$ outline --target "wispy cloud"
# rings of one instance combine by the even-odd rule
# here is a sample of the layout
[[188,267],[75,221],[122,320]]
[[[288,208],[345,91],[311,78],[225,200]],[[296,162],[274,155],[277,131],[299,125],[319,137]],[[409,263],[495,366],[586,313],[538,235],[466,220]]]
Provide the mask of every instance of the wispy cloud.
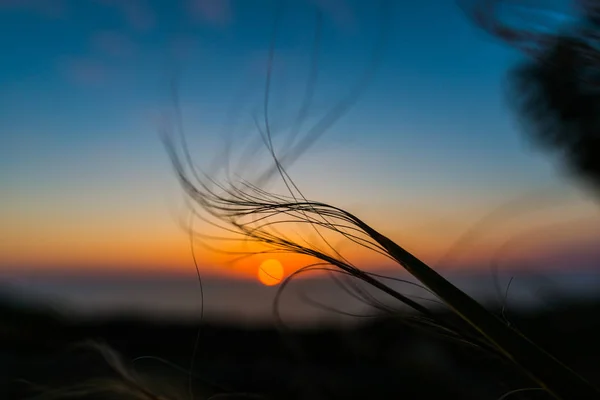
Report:
[[26,10],[46,17],[55,18],[63,17],[66,13],[67,9],[66,3],[62,0],[0,0],[0,9]]
[[147,0],[95,0],[100,4],[114,9],[124,17],[129,26],[138,31],[147,31],[153,29],[156,23],[156,15]]
[[77,84],[88,85],[99,85],[105,82],[109,74],[107,66],[103,63],[95,59],[83,57],[71,57],[60,63],[60,68],[67,79]]
[[188,6],[194,19],[203,21],[217,25],[223,25],[231,22],[232,15],[231,4],[230,0],[189,0]]
[[339,28],[347,31],[356,29],[356,15],[346,0],[309,0],[327,16],[332,19]]
[[[299,68],[301,70],[307,66],[308,60],[304,54],[296,52],[292,50],[278,49],[274,55],[271,67],[273,75],[292,72],[295,69]],[[269,49],[260,49],[252,52],[249,57],[247,63],[248,72],[252,74],[264,75],[269,70],[270,53]]]
[[200,43],[197,37],[189,36],[177,36],[170,41],[169,45],[169,49],[172,55],[178,60],[184,60],[190,57],[194,52],[198,52],[200,49]]
[[[269,49],[254,50],[248,59],[247,66],[249,73],[256,75],[263,75],[267,72],[269,68],[270,54]],[[289,64],[289,55],[281,51],[278,51],[273,58],[273,65],[271,66],[273,73],[283,71]]]
[[111,57],[120,57],[118,58],[130,57],[137,53],[137,46],[130,37],[120,32],[114,31],[100,31],[91,36],[91,43],[94,50]]

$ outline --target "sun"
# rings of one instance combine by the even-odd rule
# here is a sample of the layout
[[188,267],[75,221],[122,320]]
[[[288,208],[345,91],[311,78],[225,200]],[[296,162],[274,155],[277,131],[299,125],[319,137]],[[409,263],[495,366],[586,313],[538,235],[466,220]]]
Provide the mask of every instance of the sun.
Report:
[[283,278],[284,272],[283,266],[278,260],[274,259],[269,259],[262,262],[258,270],[258,280],[263,284],[267,286],[271,286],[279,284]]

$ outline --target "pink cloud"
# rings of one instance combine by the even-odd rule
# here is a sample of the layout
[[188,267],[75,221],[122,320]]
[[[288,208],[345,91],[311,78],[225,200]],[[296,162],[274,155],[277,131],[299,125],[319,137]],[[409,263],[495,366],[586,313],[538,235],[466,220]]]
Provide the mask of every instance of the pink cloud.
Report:
[[189,0],[188,5],[193,17],[213,24],[222,25],[231,22],[231,5],[230,0]]
[[134,55],[137,51],[137,46],[127,35],[114,31],[100,31],[93,35],[91,40],[92,42],[92,46],[97,50],[112,57],[128,57]]
[[30,11],[46,17],[55,18],[59,18],[65,15],[67,8],[65,2],[62,0],[0,0],[0,8],[9,9]]
[[153,28],[156,22],[156,17],[147,0],[95,0],[99,3],[105,6],[110,7],[121,13],[131,27],[139,31],[147,31]]

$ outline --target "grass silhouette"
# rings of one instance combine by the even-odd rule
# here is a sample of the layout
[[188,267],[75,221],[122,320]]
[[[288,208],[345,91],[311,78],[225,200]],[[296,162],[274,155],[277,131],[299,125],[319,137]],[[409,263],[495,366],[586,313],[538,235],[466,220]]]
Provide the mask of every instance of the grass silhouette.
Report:
[[[380,59],[386,36],[388,23],[384,22],[372,63],[346,98],[332,108],[302,135],[300,130],[312,96],[315,74],[311,74],[301,109],[291,134],[284,143],[283,149],[276,148],[269,120],[269,98],[275,39],[279,22],[276,18],[271,46],[264,95],[263,122],[256,121],[259,139],[268,151],[272,163],[258,173],[254,181],[229,177],[221,182],[212,174],[205,174],[198,170],[189,151],[179,117],[176,129],[162,131],[162,138],[179,182],[189,201],[193,216],[218,227],[229,236],[221,239],[231,240],[231,235],[238,240],[264,245],[266,253],[282,253],[299,254],[311,258],[314,262],[290,275],[279,287],[274,307],[276,317],[279,296],[293,278],[304,272],[320,269],[362,282],[388,295],[415,311],[409,322],[470,345],[493,357],[509,363],[539,386],[509,392],[503,398],[525,391],[544,391],[555,398],[585,400],[600,399],[600,390],[454,285],[417,257],[352,213],[333,205],[307,199],[287,172],[288,167],[314,145],[319,137],[342,116],[364,89]],[[438,298],[458,318],[451,320],[441,317],[416,300],[391,287],[383,277],[368,272],[348,260],[331,243],[331,237],[345,240],[394,261],[419,281],[423,288]],[[156,395],[125,366],[119,356],[106,347],[95,347],[118,373],[118,379],[91,381],[55,392],[46,390],[39,399],[67,398],[109,392],[134,399],[163,400],[168,398]],[[304,242],[281,233],[285,226],[305,226],[315,234],[319,243]],[[284,195],[268,191],[264,186],[278,177],[289,192]],[[258,395],[239,394],[225,394],[211,398],[247,398]],[[318,56],[320,28],[316,30],[314,59]],[[190,234],[212,240],[219,239],[201,234],[188,226]],[[388,12],[389,2],[382,1],[381,11],[383,20]],[[257,253],[253,252],[234,253],[243,258]],[[362,297],[365,302],[372,303],[372,299]]]
[[[203,177],[196,170],[183,137],[167,133],[162,136],[181,186],[193,204],[221,223],[224,230],[243,239],[266,245],[270,252],[301,254],[316,259],[315,263],[293,274],[280,286],[280,291],[286,287],[286,283],[299,273],[316,268],[326,268],[330,271],[337,271],[363,282],[407,305],[421,315],[428,324],[441,328],[452,336],[468,342],[508,361],[535,381],[539,386],[557,399],[600,399],[600,391],[580,376],[486,309],[415,256],[353,214],[335,206],[307,199],[292,180],[278,155],[269,125],[269,92],[271,78],[269,66],[265,88],[264,109],[264,126],[256,126],[263,142],[272,158],[273,164],[256,184],[243,180],[218,182],[209,177]],[[435,320],[427,308],[390,287],[382,281],[354,265],[340,254],[325,238],[324,230],[395,261],[442,301],[461,319],[463,325],[449,325],[444,321]],[[306,225],[313,229],[328,250],[287,237],[274,227],[281,225]],[[276,171],[289,193],[284,196],[263,189],[264,177],[272,177]],[[297,148],[285,153],[299,155],[304,149]],[[272,62],[274,45],[271,45],[270,66]]]
[[[287,252],[312,257],[321,261],[302,270],[329,266],[370,285],[407,305],[429,319],[433,315],[423,306],[408,298],[371,275],[355,266],[338,254],[327,253],[313,246],[306,245],[269,230],[270,222],[285,214],[285,224],[306,224],[334,232],[353,242],[385,255],[394,260],[439,298],[471,328],[478,333],[474,337],[468,329],[448,326],[442,321],[433,321],[438,325],[459,338],[505,358],[532,378],[544,389],[558,399],[598,399],[600,392],[588,382],[482,306],[416,257],[351,213],[331,205],[312,201],[298,200],[298,196],[287,197],[267,192],[246,182],[237,185],[230,181],[228,186],[218,185],[222,191],[218,193],[204,182],[194,185],[171,140],[165,140],[182,186],[188,195],[205,210],[230,226],[230,230],[257,242],[265,244],[274,252]],[[288,180],[289,176],[282,171],[282,178]],[[280,289],[285,288],[285,282]]]
[[[528,57],[509,73],[509,104],[515,111],[531,143],[556,157],[569,175],[578,179],[598,193],[600,188],[600,121],[598,117],[600,106],[600,52],[598,47],[600,27],[600,9],[596,0],[574,0],[578,15],[574,23],[561,25],[557,30],[549,32],[529,27],[511,26],[502,20],[497,10],[503,3],[535,11],[535,5],[527,2],[510,2],[503,0],[475,0],[468,7],[465,0],[461,0],[463,7],[476,24],[492,35],[522,51]],[[539,2],[538,7],[542,7],[544,2]]]

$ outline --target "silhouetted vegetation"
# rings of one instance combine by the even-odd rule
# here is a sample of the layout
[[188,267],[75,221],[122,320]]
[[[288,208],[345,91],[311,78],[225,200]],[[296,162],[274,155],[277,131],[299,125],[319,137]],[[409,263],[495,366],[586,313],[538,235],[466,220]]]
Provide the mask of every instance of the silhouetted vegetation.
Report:
[[545,148],[557,153],[571,173],[572,172],[600,190],[600,53],[582,38],[562,36],[543,54],[541,59],[527,62],[512,73],[513,96],[519,112],[526,123],[532,139]]
[[[244,326],[206,321],[201,326],[200,344],[192,381],[198,400],[219,393],[249,393],[275,399],[361,399],[365,398],[396,399],[400,397],[446,399],[495,399],[512,390],[529,387],[530,383],[511,366],[465,344],[459,344],[434,333],[406,324],[406,315],[400,314],[365,320],[354,327],[323,326],[282,331],[273,326]],[[58,319],[38,310],[33,318],[32,307],[21,310],[28,318],[26,323],[13,323],[10,332],[4,329],[0,342],[0,366],[3,370],[1,388],[5,399],[21,399],[34,395],[39,388],[67,387],[91,380],[102,382],[119,376],[107,364],[98,348],[77,346],[91,339],[105,344],[122,356],[123,368],[131,368],[149,390],[176,398],[185,398],[189,375],[186,367],[198,330],[197,322],[152,320],[127,316],[100,319],[74,320],[64,317]],[[600,332],[600,323],[594,316],[600,312],[599,303],[575,303],[548,310],[528,313],[512,310],[510,322],[542,346],[558,356],[591,381],[600,380],[598,336]],[[515,399],[542,399],[548,396],[531,391],[514,394]],[[111,398],[106,394],[100,397],[81,396],[86,399]],[[46,325],[49,317],[56,322],[52,325]],[[439,318],[452,316],[441,313]]]
[[[39,393],[53,399],[53,386],[62,387],[55,397],[106,396],[106,391],[151,400],[231,394],[235,396],[295,399],[429,398],[492,399],[510,393],[513,398],[600,399],[600,392],[594,384],[600,379],[598,337],[600,325],[594,317],[600,306],[579,304],[529,315],[512,313],[510,322],[481,305],[420,259],[352,213],[335,206],[307,199],[285,170],[298,157],[345,112],[365,86],[375,66],[371,65],[350,94],[303,134],[295,131],[283,150],[276,147],[269,121],[269,93],[274,47],[272,43],[265,87],[263,126],[257,123],[258,136],[268,151],[272,163],[258,173],[254,182],[228,175],[224,182],[199,172],[188,151],[178,114],[177,129],[165,130],[163,138],[179,182],[190,202],[192,215],[217,226],[236,239],[265,246],[265,252],[301,254],[315,261],[293,274],[281,284],[279,294],[298,273],[317,269],[340,275],[339,284],[381,313],[381,318],[351,328],[292,329],[220,326],[204,321],[198,337],[195,324],[140,321],[132,318],[102,321],[74,321],[58,316],[50,321],[44,315],[11,313],[4,332],[2,355],[11,371],[5,384],[9,398],[19,398],[33,386],[13,381],[17,378],[40,381]],[[597,32],[598,18],[590,12],[585,20],[586,28],[556,37],[539,48],[533,59],[512,72],[515,105],[527,123],[534,141],[560,153],[571,170],[600,187],[600,142],[598,136],[598,51],[591,32]],[[435,296],[446,308],[433,309],[385,284],[389,277],[373,274],[352,263],[328,240],[332,235],[392,260],[418,280],[423,289]],[[405,313],[374,300],[354,287],[358,282],[372,286],[412,309]],[[320,243],[304,242],[282,234],[281,224],[309,227]],[[108,344],[85,354],[74,351],[73,344],[91,339]],[[284,195],[267,191],[264,183],[279,177],[289,192]],[[93,360],[101,353],[113,368]],[[185,366],[192,351],[195,361],[191,371]],[[189,227],[192,238],[208,238]],[[175,394],[167,393],[169,384],[181,389]],[[380,43],[385,39],[386,25],[382,24]],[[382,21],[388,10],[382,1]],[[192,376],[188,395],[183,389]],[[374,53],[374,61],[379,60],[379,48]],[[319,44],[318,28],[314,48]]]
[[[512,363],[515,369],[534,381],[538,388],[557,398],[599,399],[600,391],[580,375],[541,348],[521,332],[494,315],[396,242],[385,236],[354,214],[333,205],[307,199],[290,177],[280,159],[281,150],[276,147],[269,121],[269,92],[272,70],[268,67],[264,101],[264,126],[257,126],[258,133],[273,162],[261,176],[279,177],[287,190],[287,195],[266,191],[262,180],[252,181],[228,177],[222,182],[198,173],[181,132],[164,131],[164,140],[177,176],[184,191],[189,197],[193,215],[206,215],[226,232],[244,241],[252,241],[266,247],[265,252],[300,254],[313,259],[313,263],[290,276],[281,286],[280,292],[298,274],[308,270],[320,269],[339,274],[348,282],[362,282],[384,292],[415,311],[419,316],[410,319],[411,323],[439,332],[459,342],[467,343],[493,357]],[[580,53],[572,42],[559,41],[559,45],[536,59],[535,64],[524,67],[517,73],[518,93],[526,98],[521,103],[521,110],[528,113],[541,128],[537,137],[544,142],[562,146],[570,162],[589,177],[594,174],[593,142],[597,136],[590,125],[595,119],[595,102],[582,94],[591,87],[588,83],[574,86],[581,63]],[[329,241],[332,236],[367,249],[394,261],[419,281],[423,288],[439,299],[457,318],[451,321],[434,313],[423,304],[388,286],[383,277],[370,274],[344,257]],[[318,243],[291,238],[282,232],[281,225],[306,227],[317,235]],[[564,123],[574,121],[581,130],[567,133]],[[365,303],[378,307],[368,296],[362,296]],[[301,151],[290,149],[285,155]],[[551,61],[560,65],[546,66]],[[562,72],[561,68],[569,69],[569,73]],[[272,63],[273,44],[270,55]]]
[[[580,15],[574,23],[565,24],[554,32],[537,31],[532,28],[512,27],[502,21],[496,10],[504,2],[481,0],[476,0],[469,12],[476,22],[490,33],[521,49],[527,56],[526,60],[512,70],[509,75],[509,103],[515,110],[525,129],[528,139],[545,150],[553,153],[569,173],[596,189],[600,189],[600,10],[596,1],[575,1],[579,6]],[[522,7],[529,6],[523,1]],[[544,2],[540,2],[539,7],[544,6]]]

